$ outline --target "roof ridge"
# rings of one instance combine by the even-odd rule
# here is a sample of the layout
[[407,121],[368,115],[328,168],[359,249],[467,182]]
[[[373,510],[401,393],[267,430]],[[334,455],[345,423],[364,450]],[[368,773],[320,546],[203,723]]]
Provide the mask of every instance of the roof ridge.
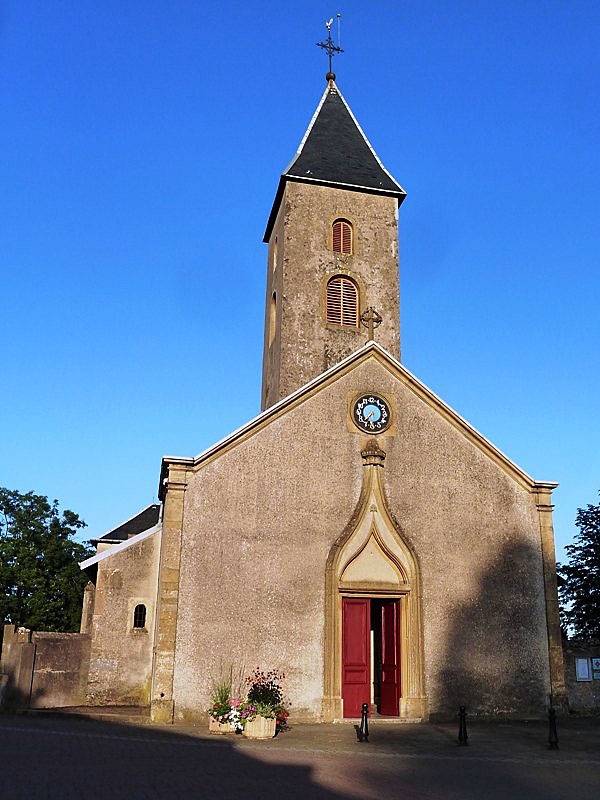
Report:
[[[156,507],[160,509],[160,502],[153,502],[144,507],[139,511],[123,521],[114,526],[97,538],[99,540],[111,533],[123,527],[136,519],[153,507]],[[160,510],[159,512],[159,520],[160,518]]]
[[329,86],[327,86],[321,98],[298,147],[292,159],[282,173],[282,176],[287,174],[294,164],[302,152],[304,145],[311,131],[323,105],[329,91]]
[[398,187],[405,195],[406,193],[403,188],[390,172],[386,169],[359,123],[351,109],[342,92],[336,86],[335,87],[340,98],[344,104],[349,114],[368,147],[381,168]]
[[123,541],[105,550],[101,551],[79,563],[80,570],[84,570],[103,560],[112,556],[142,541],[162,529],[162,521],[158,521],[155,525],[136,534],[130,538]]

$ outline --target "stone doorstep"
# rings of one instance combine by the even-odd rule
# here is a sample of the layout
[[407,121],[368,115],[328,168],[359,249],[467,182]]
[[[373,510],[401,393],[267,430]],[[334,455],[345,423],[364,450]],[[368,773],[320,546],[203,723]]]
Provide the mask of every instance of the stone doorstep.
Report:
[[[94,706],[79,706],[77,707],[40,708],[23,709],[19,713],[43,717],[76,718],[144,725],[151,723],[150,712],[150,707]],[[388,717],[375,716],[369,716],[369,724],[383,725],[388,726],[419,724],[426,721],[421,717],[410,718]],[[361,717],[355,718],[338,718],[333,720],[333,725],[357,725],[361,724]],[[174,725],[187,724],[182,721],[176,720]],[[203,725],[203,721],[199,721],[195,724]],[[327,725],[327,723],[313,723],[318,724]]]
[[77,718],[142,725],[150,723],[150,707],[90,706],[80,706],[78,707],[40,708],[30,708],[23,711],[28,715],[47,717]]
[[[369,724],[384,725],[392,725],[415,724],[422,723],[425,721],[422,717],[416,718],[383,717],[382,717],[376,715],[374,716],[369,716],[368,719]],[[355,718],[337,718],[333,720],[333,724],[351,724],[355,725],[361,723],[361,717]]]

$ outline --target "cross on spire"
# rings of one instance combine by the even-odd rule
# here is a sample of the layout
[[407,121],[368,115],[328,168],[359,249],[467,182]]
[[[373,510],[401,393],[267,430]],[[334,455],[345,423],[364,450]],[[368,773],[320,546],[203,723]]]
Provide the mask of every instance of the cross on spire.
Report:
[[333,23],[333,18],[326,22],[325,21],[325,26],[328,32],[328,39],[324,42],[317,43],[315,44],[327,52],[329,63],[329,70],[326,76],[326,80],[329,81],[335,80],[335,73],[332,72],[332,59],[335,54],[342,53],[343,51],[339,44],[339,27],[341,14],[337,14],[338,24],[338,45],[334,45],[331,35],[331,27]]

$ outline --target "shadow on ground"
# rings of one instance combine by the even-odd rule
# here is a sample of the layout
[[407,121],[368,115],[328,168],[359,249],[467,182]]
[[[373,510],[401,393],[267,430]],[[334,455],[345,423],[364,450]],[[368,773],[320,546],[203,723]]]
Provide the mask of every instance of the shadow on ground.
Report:
[[171,730],[65,718],[3,715],[0,719],[0,750],[3,764],[0,800],[16,800],[42,797],[50,800],[76,797],[139,800],[221,797],[226,798],[314,798],[318,800],[339,800],[353,796],[327,789],[314,780],[312,766],[292,758],[291,762],[261,758],[258,744],[251,750],[240,747],[229,737],[200,738]]
[[0,717],[0,752],[2,756],[1,800],[67,800],[84,796],[90,800],[143,800],[216,797],[270,800],[350,800],[354,798],[380,800],[494,800],[503,798],[535,800],[596,799],[600,782],[599,726],[565,732],[565,751],[548,752],[544,726],[484,726],[472,728],[470,748],[457,748],[453,728],[431,725],[372,727],[369,744],[359,744],[352,726],[298,726],[268,742],[253,742],[235,737],[209,737],[201,730],[129,725],[69,718],[4,715]]

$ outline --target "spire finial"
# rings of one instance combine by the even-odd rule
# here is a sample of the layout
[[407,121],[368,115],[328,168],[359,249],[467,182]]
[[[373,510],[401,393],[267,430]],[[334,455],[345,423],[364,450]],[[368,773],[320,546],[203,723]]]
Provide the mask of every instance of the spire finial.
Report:
[[327,52],[329,63],[329,70],[326,76],[326,80],[329,82],[334,81],[336,77],[332,70],[332,58],[335,54],[344,52],[340,46],[340,26],[341,14],[337,13],[338,33],[338,44],[334,45],[331,35],[331,27],[333,23],[333,17],[324,23],[328,33],[327,41],[318,43],[315,44]]

